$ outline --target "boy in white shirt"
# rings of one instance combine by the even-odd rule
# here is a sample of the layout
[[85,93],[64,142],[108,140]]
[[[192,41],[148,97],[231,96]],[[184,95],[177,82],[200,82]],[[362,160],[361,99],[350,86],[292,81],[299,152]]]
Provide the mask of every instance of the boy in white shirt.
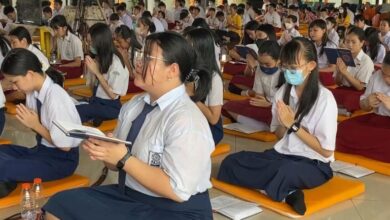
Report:
[[386,19],[388,20],[381,20],[379,29],[380,31],[380,39],[382,43],[386,48],[387,51],[389,51],[390,45],[390,19]]
[[275,27],[280,28],[281,28],[281,18],[279,14],[275,11],[276,5],[272,3],[273,4],[269,4],[268,8],[268,12],[265,14],[264,19],[264,23],[270,24]]
[[278,41],[279,45],[283,46],[294,38],[297,37],[301,37],[301,35],[297,29],[296,28],[295,29],[297,20],[296,16],[292,15],[289,15],[285,20],[284,27],[285,29],[282,34],[279,40]]

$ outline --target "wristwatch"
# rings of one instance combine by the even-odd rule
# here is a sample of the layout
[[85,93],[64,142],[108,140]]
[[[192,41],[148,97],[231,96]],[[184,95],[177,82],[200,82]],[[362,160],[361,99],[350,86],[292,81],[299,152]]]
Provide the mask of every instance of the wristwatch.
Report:
[[132,155],[128,147],[125,148],[127,148],[127,152],[123,157],[123,158],[118,161],[116,165],[116,167],[118,170],[122,170],[126,162]]
[[300,126],[298,122],[297,122],[293,123],[293,124],[288,130],[288,134],[292,133],[293,131],[294,133],[297,132],[299,130]]

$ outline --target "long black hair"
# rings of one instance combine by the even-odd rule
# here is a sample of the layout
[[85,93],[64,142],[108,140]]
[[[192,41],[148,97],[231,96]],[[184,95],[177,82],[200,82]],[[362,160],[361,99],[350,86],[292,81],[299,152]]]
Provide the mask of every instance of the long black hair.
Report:
[[67,29],[66,36],[68,33],[68,31],[72,33],[73,33],[73,31],[69,24],[67,22],[65,16],[61,15],[56,15],[56,16],[52,18],[50,22],[50,26],[52,29],[56,29],[60,27],[67,27]]
[[215,50],[214,39],[213,35],[210,30],[203,28],[197,28],[192,30],[185,33],[184,36],[194,48],[198,58],[209,70],[212,73],[218,73],[222,78],[220,70],[216,61]]
[[91,37],[92,41],[92,46],[95,47],[95,48],[97,52],[96,56],[98,60],[100,70],[102,74],[106,74],[108,71],[112,63],[114,55],[118,56],[120,60],[123,67],[125,66],[124,61],[122,56],[117,50],[113,42],[112,34],[109,28],[106,24],[102,23],[96,23],[89,29],[89,33]]
[[328,40],[327,27],[326,22],[322,19],[317,19],[313,21],[312,21],[309,26],[309,30],[315,27],[317,27],[323,30],[324,30],[324,34],[321,40],[321,49],[319,55],[320,56],[322,56],[324,52],[324,47],[325,49],[327,42],[328,44],[329,38]]
[[[317,63],[317,55],[315,47],[313,43],[309,40],[302,37],[298,37],[293,39],[282,48],[280,60],[281,60],[281,65],[284,66],[295,65],[299,63],[299,59],[302,57],[308,62],[313,61]],[[307,79],[308,81],[303,91],[299,101],[298,108],[297,112],[295,116],[295,121],[296,119],[299,124],[305,116],[309,113],[316,101],[318,97],[319,93],[319,71],[317,65],[311,72]],[[287,83],[283,98],[284,103],[289,104],[290,96],[292,85]]]
[[148,27],[148,31],[151,33],[154,33],[156,30],[156,28],[153,22],[150,18],[143,16],[144,17],[140,17],[138,20],[138,22],[142,23],[143,25]]
[[32,42],[32,39],[30,34],[28,30],[24,27],[23,26],[19,26],[9,32],[9,36],[15,36],[20,41],[24,39],[22,38],[25,38],[29,46]]
[[379,32],[376,28],[370,27],[365,30],[366,43],[367,41],[368,45],[368,49],[371,59],[373,60],[377,57],[380,45],[381,45],[381,42],[379,36],[380,33]]
[[[6,57],[5,57],[1,66],[1,72],[4,74],[14,76],[25,76],[29,70],[37,73],[44,76],[44,72],[42,69],[42,65],[38,58],[35,54],[28,50],[23,48],[16,48],[9,51]],[[46,73],[53,81],[63,87],[64,78],[62,74],[53,68],[50,67],[46,72]]]
[[243,45],[245,45],[254,43],[254,40],[250,38],[246,31],[248,30],[252,31],[256,31],[259,26],[258,22],[256,21],[250,21],[245,25],[244,30],[244,34],[242,42]]
[[162,55],[165,61],[164,62],[167,66],[175,63],[179,66],[180,74],[180,78],[181,82],[192,82],[197,80],[197,85],[195,89],[195,93],[193,97],[191,97],[194,102],[201,101],[205,100],[211,88],[211,75],[207,69],[200,65],[203,65],[197,62],[198,60],[197,55],[194,50],[184,37],[177,33],[173,32],[162,32],[148,35],[145,42],[144,51],[144,63],[142,73],[143,78],[145,81],[149,61],[146,57],[151,54],[153,46],[156,45],[162,49]]
[[10,44],[10,43],[7,38],[6,38],[2,35],[0,35],[0,47],[1,53],[3,56],[4,58],[8,52],[9,52],[11,47]]
[[134,67],[133,59],[134,55],[136,50],[141,50],[142,48],[142,46],[137,39],[135,31],[130,29],[130,28],[125,25],[121,25],[115,29],[115,34],[120,37],[126,40],[130,39],[131,54],[133,57],[130,58],[131,62],[131,63]]

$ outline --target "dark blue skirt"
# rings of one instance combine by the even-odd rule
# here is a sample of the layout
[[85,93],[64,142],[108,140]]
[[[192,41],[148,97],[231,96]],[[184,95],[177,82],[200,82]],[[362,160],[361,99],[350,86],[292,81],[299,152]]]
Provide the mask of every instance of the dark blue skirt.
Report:
[[96,97],[92,97],[89,103],[90,104],[86,104],[76,105],[76,108],[80,116],[82,122],[85,122],[96,119],[106,120],[117,119],[122,105],[119,98],[114,100],[108,99],[104,99]]
[[212,220],[212,211],[209,196],[207,191],[193,196],[187,201],[180,203],[175,202],[169,199],[149,196],[126,187],[126,194],[121,193],[117,184],[111,185],[86,188],[82,188],[65,191],[57,194],[52,197],[43,208],[44,211],[52,214],[60,219],[95,220],[103,219],[101,220],[113,219],[118,220],[125,219],[148,220],[185,220],[189,219],[204,220]]
[[43,145],[39,145],[33,148],[29,148],[15,145],[2,145],[0,148],[0,181],[25,182],[30,182],[35,178],[39,177],[44,181],[50,181],[64,178],[73,174],[79,162],[79,148],[73,148],[68,152],[55,148],[50,148]]

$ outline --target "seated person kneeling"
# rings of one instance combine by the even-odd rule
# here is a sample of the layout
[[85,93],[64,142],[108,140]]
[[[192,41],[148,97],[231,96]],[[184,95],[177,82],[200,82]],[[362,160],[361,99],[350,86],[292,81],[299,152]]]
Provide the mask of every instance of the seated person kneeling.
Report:
[[90,52],[95,58],[94,60],[91,56],[87,56],[85,61],[88,71],[89,81],[93,86],[93,94],[88,104],[81,104],[76,106],[82,122],[93,121],[94,126],[98,126],[105,120],[117,119],[121,107],[120,96],[126,95],[129,82],[129,72],[122,56],[117,50],[114,45],[112,35],[108,26],[102,23],[95,23],[89,30],[88,39],[90,43]]
[[352,118],[339,124],[337,133],[336,146],[337,151],[353,154],[357,154],[383,162],[390,163],[389,132],[390,134],[390,56],[390,52],[387,52],[384,61],[382,69],[373,74],[371,77],[364,94],[360,97],[360,105],[362,110],[369,111],[374,111],[373,113]]
[[[196,55],[190,44],[179,34],[171,32],[162,32],[147,36],[144,51],[144,59],[136,60],[135,84],[147,92],[131,100],[122,108],[115,132],[118,138],[132,142],[132,146],[117,144],[91,139],[84,141],[82,145],[92,159],[103,161],[110,169],[119,170],[119,184],[76,189],[59,193],[52,197],[43,208],[46,212],[47,219],[113,219],[117,220],[126,219],[152,220],[169,219],[197,219],[212,220],[212,213],[210,201],[207,189],[211,187],[210,179],[211,167],[211,161],[210,156],[214,149],[214,144],[211,132],[206,119],[196,105],[187,94],[183,83],[192,69],[200,68],[195,65]],[[199,79],[199,86],[203,87],[204,80]],[[196,166],[191,162],[196,160]]]
[[57,180],[72,175],[77,167],[79,159],[79,152],[78,147],[80,140],[68,137],[53,124],[54,120],[70,122],[76,124],[81,124],[79,116],[72,100],[63,88],[53,82],[53,80],[46,73],[42,71],[42,66],[40,60],[31,52],[26,49],[19,48],[11,50],[5,58],[1,67],[1,71],[14,88],[26,93],[26,106],[22,104],[18,105],[16,111],[17,113],[16,118],[24,125],[37,133],[36,137],[37,143],[35,147],[31,148],[13,145],[4,145],[0,147],[0,198],[5,196],[15,189],[17,182],[31,182],[34,178],[38,177],[45,181]]
[[269,197],[276,201],[285,201],[298,213],[302,215],[306,212],[303,189],[317,187],[331,179],[333,174],[329,163],[334,160],[334,153],[337,123],[337,106],[331,92],[321,85],[318,80],[318,71],[315,45],[305,38],[295,38],[286,44],[281,53],[281,65],[284,70],[284,75],[287,83],[282,86],[276,93],[272,108],[273,119],[272,117],[271,129],[280,139],[272,149],[264,152],[241,152],[229,155],[222,163],[218,175],[218,179],[229,183],[251,188],[264,190]]

